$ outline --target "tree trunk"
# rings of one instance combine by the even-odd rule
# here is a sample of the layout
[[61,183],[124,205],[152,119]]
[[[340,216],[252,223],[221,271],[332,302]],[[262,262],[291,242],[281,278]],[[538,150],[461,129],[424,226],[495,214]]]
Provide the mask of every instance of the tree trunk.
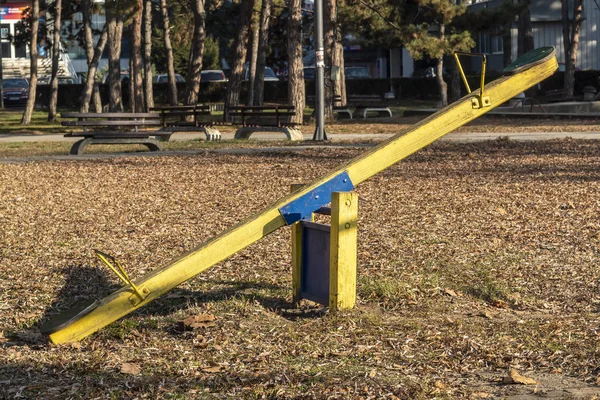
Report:
[[302,0],[289,0],[289,13],[287,24],[287,44],[288,66],[288,103],[296,107],[296,115],[292,117],[291,122],[298,123],[303,123],[303,113],[305,105],[305,86],[303,72],[301,33],[302,18],[301,11]]
[[132,26],[132,43],[130,76],[133,92],[130,92],[130,98],[133,99],[131,111],[137,113],[143,112],[145,110],[144,99],[144,88],[142,68],[142,28],[143,6],[143,0],[136,0],[136,6],[134,12]]
[[60,43],[61,39],[60,34],[61,26],[62,0],[55,0],[55,10],[53,34],[52,53],[52,75],[50,84],[51,88],[48,117],[48,122],[55,122],[57,114],[58,90],[58,76],[60,53]]
[[571,22],[569,19],[569,0],[562,0],[562,13],[563,39],[565,55],[565,66],[564,81],[565,97],[574,97],[575,77],[575,70],[579,41],[581,23],[582,9],[582,0],[574,0],[574,5]]
[[257,63],[260,32],[259,25],[260,15],[261,14],[253,11],[253,14],[259,14],[258,16],[254,15],[252,22],[251,32],[253,33],[252,38],[252,42],[249,65],[248,72],[248,95],[246,103],[249,106],[254,104],[255,95],[254,90]]
[[[135,46],[131,45],[130,49],[128,69],[129,69],[129,79],[127,79],[128,91],[128,109],[131,113],[135,113],[136,102],[136,98],[134,94],[135,90],[135,81],[133,77],[133,73],[135,73],[134,62],[134,47]],[[133,39],[132,37],[131,43],[133,43]]]
[[528,52],[534,49],[534,43],[533,36],[529,6],[531,4],[531,0],[521,0],[522,10],[519,15],[518,22],[518,54],[519,56]]
[[165,49],[167,57],[168,86],[168,91],[167,95],[169,104],[173,106],[178,104],[178,95],[175,74],[173,52],[170,37],[170,29],[168,12],[166,0],[160,0],[161,10],[164,28],[164,37]]
[[454,62],[453,62],[450,70],[451,74],[450,78],[451,80],[451,101],[453,102],[458,100],[461,98],[462,90],[461,90],[463,83],[462,84],[458,65]]
[[[96,77],[99,61],[104,50],[107,40],[107,27],[105,26],[97,43],[95,48],[92,47],[93,39],[91,24],[91,19],[88,19],[84,26],[86,37],[86,49],[88,60],[88,70],[87,77],[80,101],[80,112],[85,113],[89,112],[89,106],[92,95],[94,98],[94,103],[96,112],[102,112],[102,106]],[[84,21],[86,21],[85,16],[84,17]]]
[[[335,43],[335,50],[334,54],[333,65],[339,66],[339,74],[338,78],[334,83],[334,96],[337,95],[341,97],[339,105],[345,106],[347,102],[344,66],[345,68],[344,57],[344,52],[343,45],[341,41],[341,35],[337,35]],[[333,104],[334,106],[337,104]]]
[[503,62],[505,66],[509,65],[512,61],[512,35],[511,31],[512,27],[512,22],[508,22],[503,29]]
[[153,90],[153,81],[151,56],[152,54],[152,0],[146,0],[145,3],[144,32],[144,82],[146,111],[148,112],[150,108],[154,107]]
[[203,59],[206,36],[205,27],[206,18],[205,9],[205,0],[194,0],[194,32],[188,65],[185,102],[186,105],[197,105],[200,88],[202,65]]
[[330,79],[328,84],[328,76],[327,69],[329,66],[329,79],[331,75],[331,67],[333,66],[335,45],[337,30],[336,28],[337,0],[323,1],[324,15],[324,40],[325,62],[326,69],[325,74],[325,91],[324,95],[325,105],[324,104],[325,111],[324,115],[326,120],[333,119],[333,92],[334,88]]
[[98,79],[95,79],[94,81],[92,97],[92,102],[94,106],[94,109],[96,113],[101,113],[103,112],[103,108],[102,101],[100,93]]
[[240,17],[238,23],[239,28],[233,48],[234,55],[233,58],[233,64],[226,95],[225,104],[225,110],[224,117],[226,121],[229,120],[228,107],[239,105],[243,73],[247,50],[247,44],[252,12],[254,5],[254,0],[241,1],[240,8]]
[[121,76],[120,78],[121,68],[120,60],[121,54],[121,44],[123,28],[123,18],[122,11],[118,9],[116,0],[110,0],[105,3],[106,7],[107,21],[108,28],[107,33],[108,37],[109,81],[109,110],[112,112],[122,112],[123,110],[121,87]]
[[262,4],[261,13],[260,29],[258,53],[254,86],[254,104],[259,105],[264,105],[264,81],[266,64],[266,60],[268,49],[269,25],[272,5],[272,0],[263,0]]
[[31,28],[30,51],[30,77],[28,94],[28,98],[21,122],[22,124],[26,125],[30,124],[33,111],[35,106],[37,82],[38,78],[37,74],[38,52],[38,48],[37,40],[39,25],[39,0],[32,0],[32,17]]
[[[436,68],[436,78],[439,90],[440,96],[440,105],[442,108],[447,106],[448,104],[447,85],[443,78],[443,55],[437,59]],[[445,24],[440,24],[439,28],[440,40],[443,42],[445,39]]]
[[87,113],[89,110],[89,105],[93,95],[96,112],[102,112],[102,106],[96,77],[99,60],[104,50],[107,40],[107,23],[104,27],[95,48],[93,44],[93,34],[91,17],[92,13],[91,8],[93,4],[92,0],[87,0],[82,3],[83,24],[85,41],[85,46],[88,68],[87,78],[85,84],[84,89],[81,94],[80,103],[80,113]]

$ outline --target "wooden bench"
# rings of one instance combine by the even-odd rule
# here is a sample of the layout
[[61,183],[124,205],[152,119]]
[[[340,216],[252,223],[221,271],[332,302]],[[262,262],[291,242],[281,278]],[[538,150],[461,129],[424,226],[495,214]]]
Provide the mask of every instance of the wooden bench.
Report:
[[352,104],[355,108],[354,115],[364,118],[367,118],[369,113],[377,113],[377,117],[392,117],[392,113],[390,109],[383,102],[380,96],[376,95],[358,95],[354,96],[349,96],[348,100],[348,104]]
[[[353,119],[353,114],[350,107],[347,105],[342,106],[341,103],[342,97],[336,94],[333,99],[332,111],[337,117],[337,119]],[[310,94],[307,98],[307,104],[314,107],[316,105],[315,100],[315,96]],[[315,116],[316,111],[313,111],[312,116]]]
[[153,128],[161,126],[161,119],[159,114],[151,113],[62,113],[61,118],[71,118],[76,120],[61,121],[63,126],[76,127],[81,127],[83,132],[73,132],[63,135],[67,137],[81,137],[82,139],[73,144],[70,150],[70,155],[81,155],[86,147],[93,144],[143,144],[151,151],[162,151],[163,147],[158,140],[152,137],[159,137],[169,139],[171,132],[142,131],[138,129],[149,127]]
[[192,105],[190,106],[167,106],[153,107],[149,110],[160,113],[162,127],[157,131],[162,132],[195,132],[199,131],[204,132],[208,141],[221,139],[221,134],[219,130],[214,127],[215,123],[209,119],[202,118],[211,115],[210,105]]
[[236,120],[241,120],[241,126],[234,135],[234,139],[248,139],[252,133],[259,132],[283,132],[289,140],[303,140],[302,132],[296,128],[296,123],[289,122],[290,117],[296,116],[295,107],[290,105],[265,105],[263,106],[232,106],[228,108],[228,115]]

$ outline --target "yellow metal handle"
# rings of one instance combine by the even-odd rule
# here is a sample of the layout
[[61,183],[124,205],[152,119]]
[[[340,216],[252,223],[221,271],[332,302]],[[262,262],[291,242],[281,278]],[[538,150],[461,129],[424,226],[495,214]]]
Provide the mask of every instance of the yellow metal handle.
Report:
[[482,61],[480,83],[479,107],[477,108],[491,105],[488,99],[484,99],[485,76],[486,72],[487,59],[485,54],[481,53],[454,52],[453,54],[463,81],[469,94],[472,93],[462,66],[460,62],[459,55],[467,56],[472,57],[481,57]]
[[[140,300],[144,300],[146,296],[141,293],[137,287],[129,277],[124,268],[118,260],[112,256],[105,253],[99,250],[93,250],[98,257],[98,258],[116,274],[119,279],[132,288],[133,291]],[[114,263],[115,265],[111,264]]]

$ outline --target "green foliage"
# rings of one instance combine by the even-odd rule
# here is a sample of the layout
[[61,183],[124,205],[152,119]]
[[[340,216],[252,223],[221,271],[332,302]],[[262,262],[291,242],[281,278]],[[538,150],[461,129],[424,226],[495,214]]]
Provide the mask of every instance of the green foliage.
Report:
[[206,70],[216,69],[220,69],[220,53],[218,40],[208,35],[205,43],[205,47],[203,59],[203,69]]

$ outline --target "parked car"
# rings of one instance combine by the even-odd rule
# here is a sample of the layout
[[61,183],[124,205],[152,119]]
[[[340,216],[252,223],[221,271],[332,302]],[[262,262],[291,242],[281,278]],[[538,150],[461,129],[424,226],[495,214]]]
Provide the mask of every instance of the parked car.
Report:
[[28,98],[29,82],[24,78],[7,78],[2,81],[4,100],[5,105],[13,104],[11,105],[18,105],[26,103]]
[[201,73],[201,82],[227,82],[228,80],[225,74],[222,70],[203,70]]
[[[265,67],[265,72],[264,81],[279,81],[280,79],[270,67]],[[249,70],[247,67],[244,72],[244,79],[245,81],[249,80]]]
[[[128,71],[121,71],[120,78],[121,82],[128,81],[130,77]],[[109,74],[108,72],[103,76],[102,81],[102,83],[107,84],[109,83]]]
[[76,84],[78,83],[76,79],[71,77],[58,77],[58,83],[61,84]]
[[369,71],[366,67],[355,66],[351,66],[349,67],[345,67],[344,70],[345,78],[346,80],[351,79],[368,79],[371,77]]
[[[153,83],[168,83],[168,74],[158,74],[153,77]],[[176,82],[185,82],[185,79],[180,75],[179,74],[175,74],[175,78]]]

